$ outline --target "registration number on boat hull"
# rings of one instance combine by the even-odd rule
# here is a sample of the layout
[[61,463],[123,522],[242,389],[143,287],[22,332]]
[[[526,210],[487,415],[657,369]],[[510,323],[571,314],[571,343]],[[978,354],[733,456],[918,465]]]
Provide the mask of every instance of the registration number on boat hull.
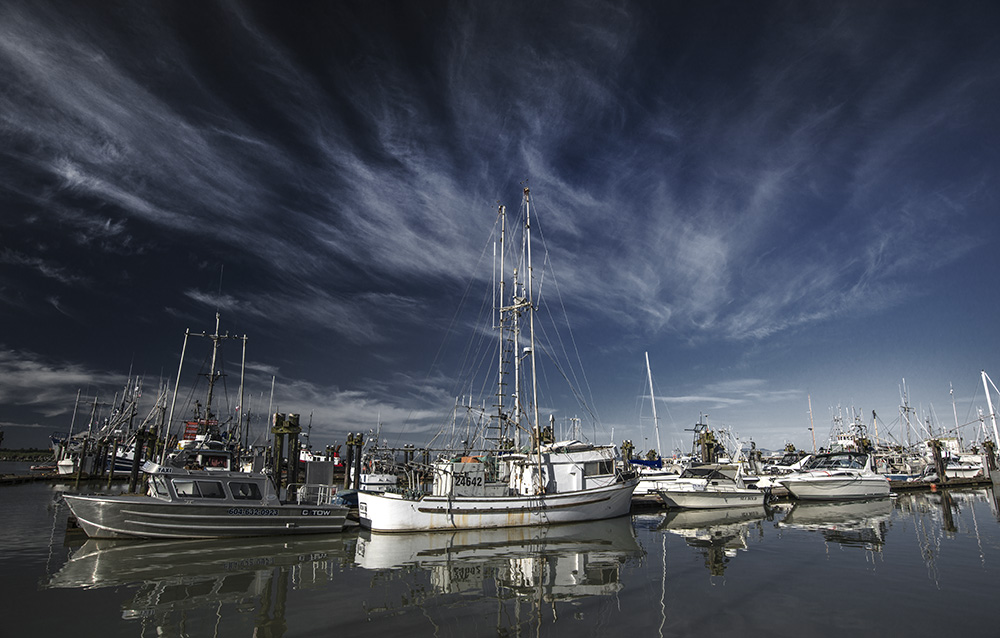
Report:
[[230,515],[241,516],[276,516],[280,513],[277,509],[267,508],[257,508],[235,507],[229,509],[228,512]]

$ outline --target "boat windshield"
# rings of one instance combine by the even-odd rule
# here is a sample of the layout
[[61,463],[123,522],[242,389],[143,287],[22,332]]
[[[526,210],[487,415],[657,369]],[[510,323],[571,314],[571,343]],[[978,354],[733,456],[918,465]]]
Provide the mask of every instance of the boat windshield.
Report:
[[173,482],[174,490],[179,497],[198,498],[225,498],[222,483],[217,481],[174,479]]
[[169,491],[167,487],[165,479],[162,476],[152,475],[149,482],[152,487],[154,494],[159,497],[165,498],[169,498]]
[[863,469],[865,465],[865,460],[863,455],[847,453],[820,456],[816,457],[803,466],[803,470],[822,469]]
[[679,478],[690,478],[713,479],[730,479],[731,477],[723,473],[716,467],[692,467],[684,470]]

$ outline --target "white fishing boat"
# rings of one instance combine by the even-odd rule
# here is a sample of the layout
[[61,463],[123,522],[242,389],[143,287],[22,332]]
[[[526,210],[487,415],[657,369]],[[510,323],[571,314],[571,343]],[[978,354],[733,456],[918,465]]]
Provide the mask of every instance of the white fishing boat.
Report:
[[817,455],[807,463],[798,471],[777,480],[795,499],[810,500],[870,499],[888,496],[890,492],[890,486],[887,477],[873,472],[871,455],[861,452],[844,451]]
[[344,527],[349,508],[336,498],[336,488],[328,485],[290,486],[283,502],[268,475],[261,473],[201,470],[192,470],[147,463],[143,470],[148,476],[147,494],[89,495],[67,494],[63,496],[81,528],[91,538],[212,538],[307,534],[340,532]]
[[[363,527],[382,532],[513,527],[598,520],[618,517],[628,513],[637,478],[618,467],[616,447],[573,440],[554,442],[553,416],[544,431],[539,422],[535,352],[535,316],[539,305],[533,290],[529,191],[525,187],[522,210],[524,224],[518,241],[508,241],[505,206],[499,207],[499,266],[496,311],[499,319],[498,368],[497,412],[487,416],[493,430],[492,448],[484,444],[480,453],[460,452],[446,456],[422,468],[432,476],[429,491],[414,485],[379,492],[359,492],[359,517]],[[506,264],[513,265],[513,282],[507,282]],[[520,443],[522,433],[529,435],[526,446]]]
[[689,467],[674,481],[665,488],[659,489],[657,493],[666,505],[673,508],[708,509],[754,506],[764,506],[766,492],[745,485],[739,465],[730,464],[713,464]]

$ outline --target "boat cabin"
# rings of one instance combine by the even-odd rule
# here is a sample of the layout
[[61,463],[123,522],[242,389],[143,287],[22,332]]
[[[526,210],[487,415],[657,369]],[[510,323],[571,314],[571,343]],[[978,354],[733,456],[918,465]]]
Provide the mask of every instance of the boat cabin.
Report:
[[539,453],[505,453],[442,461],[435,464],[433,495],[471,497],[529,495],[541,492],[547,494],[582,490],[614,484],[617,480],[613,446],[597,446],[573,440],[544,445]]
[[162,500],[173,501],[209,500],[213,502],[230,501],[235,504],[274,505],[279,504],[279,498],[269,478],[266,475],[218,471],[212,472],[187,470],[179,468],[158,467],[149,474],[148,486],[148,495]]
[[862,470],[869,466],[869,455],[864,453],[844,451],[818,455],[811,459],[801,467],[805,471],[812,470],[820,470],[853,469]]

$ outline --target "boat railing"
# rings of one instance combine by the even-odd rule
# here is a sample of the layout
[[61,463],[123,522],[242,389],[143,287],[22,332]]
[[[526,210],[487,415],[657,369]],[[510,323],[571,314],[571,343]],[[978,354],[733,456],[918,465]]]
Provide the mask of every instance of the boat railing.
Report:
[[293,501],[297,504],[302,505],[328,505],[335,502],[336,498],[336,490],[335,486],[316,484],[290,484],[286,489],[287,499],[289,502]]

